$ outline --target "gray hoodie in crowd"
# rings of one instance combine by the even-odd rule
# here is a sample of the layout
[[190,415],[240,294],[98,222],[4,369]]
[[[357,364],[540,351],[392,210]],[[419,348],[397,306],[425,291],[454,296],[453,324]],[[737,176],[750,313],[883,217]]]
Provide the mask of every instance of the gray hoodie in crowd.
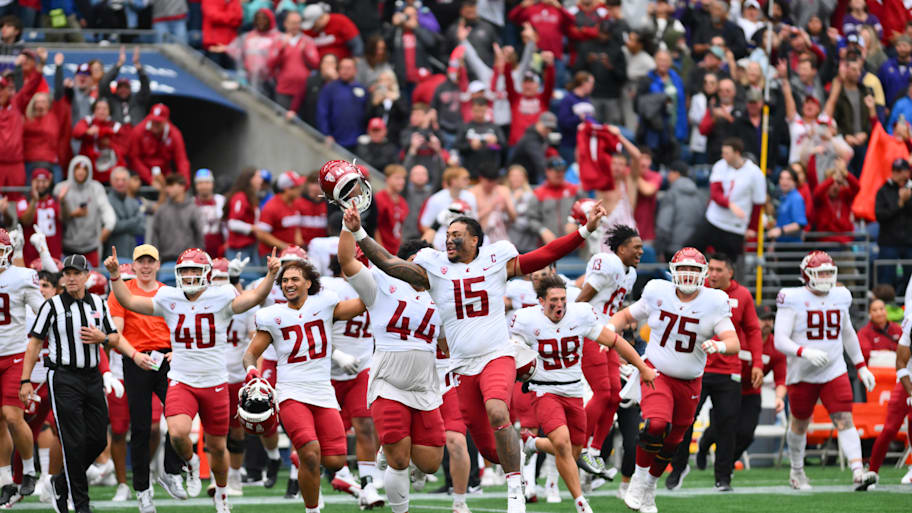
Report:
[[141,210],[141,205],[138,200],[111,189],[108,194],[108,200],[116,214],[116,222],[105,248],[104,255],[110,255],[110,249],[112,245],[116,247],[118,255],[131,256],[138,237],[144,236],[146,221],[145,216]]
[[669,257],[684,246],[687,240],[691,238],[696,227],[701,224],[705,213],[707,202],[706,195],[699,192],[696,185],[690,178],[683,176],[673,182],[660,201],[656,217],[656,237],[654,242],[656,251]]
[[161,262],[174,261],[186,248],[204,248],[204,239],[202,218],[195,204],[194,199],[190,194],[186,194],[183,203],[175,203],[171,199],[159,206],[153,218],[151,234],[149,243],[159,249]]
[[[66,180],[55,185],[53,194],[58,197],[65,189],[65,194],[61,202],[61,213],[64,225],[63,250],[65,254],[84,254],[99,249],[103,229],[112,229],[116,222],[116,216],[107,198],[104,187],[98,182],[92,179],[93,166],[91,160],[86,156],[78,155],[70,161]],[[86,179],[79,183],[74,176],[74,169],[79,162],[86,165],[88,172]],[[85,216],[74,217],[70,214],[83,206],[87,207]]]

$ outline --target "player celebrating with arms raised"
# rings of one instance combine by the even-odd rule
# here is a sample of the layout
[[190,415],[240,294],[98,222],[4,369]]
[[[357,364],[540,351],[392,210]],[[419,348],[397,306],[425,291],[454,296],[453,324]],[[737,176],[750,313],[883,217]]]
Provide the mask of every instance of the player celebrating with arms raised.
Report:
[[868,391],[872,391],[877,382],[865,364],[856,333],[851,324],[849,308],[852,302],[851,294],[845,287],[837,286],[837,268],[831,257],[823,251],[812,251],[801,261],[800,270],[805,287],[785,288],[778,293],[774,338],[775,348],[787,356],[786,384],[788,388],[791,416],[787,439],[791,464],[790,483],[793,488],[808,491],[811,487],[804,471],[804,459],[806,435],[814,408],[819,398],[827,410],[837,430],[839,445],[850,465],[856,490],[863,491],[878,481],[876,472],[864,472],[860,437],[853,423],[852,410],[853,395],[843,355],[843,349],[858,370],[858,376]]
[[[646,322],[651,330],[645,354],[647,364],[659,371],[653,388],[642,386],[641,410],[645,423],[639,434],[635,471],[624,500],[627,506],[644,513],[656,513],[655,496],[657,481],[666,468],[675,450],[695,417],[707,355],[715,353],[737,354],[740,346],[731,318],[728,296],[722,291],[703,287],[707,274],[708,264],[703,254],[689,246],[676,252],[669,265],[673,282],[652,279],[644,288],[641,298],[634,304],[611,317],[610,324],[619,332],[635,321],[639,323]],[[710,340],[716,335],[720,340]]]
[[362,229],[357,208],[350,207],[344,213],[344,223],[368,258],[386,274],[428,291],[438,307],[448,341],[453,369],[460,377],[458,391],[463,413],[473,439],[484,457],[502,465],[507,477],[508,513],[523,513],[525,508],[520,470],[521,458],[520,441],[510,422],[509,409],[516,372],[514,357],[515,349],[509,339],[503,298],[507,279],[535,271],[576,250],[596,227],[605,212],[599,203],[592,209],[587,225],[532,252],[520,255],[511,243],[503,240],[483,247],[484,234],[478,222],[472,218],[460,217],[452,221],[447,228],[446,252],[428,248],[420,250],[412,263],[391,255]]

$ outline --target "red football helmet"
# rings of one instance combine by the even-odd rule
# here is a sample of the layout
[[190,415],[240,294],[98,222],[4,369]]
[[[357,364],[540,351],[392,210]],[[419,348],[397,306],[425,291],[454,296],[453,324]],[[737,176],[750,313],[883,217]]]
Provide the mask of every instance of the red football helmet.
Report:
[[837,281],[837,267],[830,255],[823,251],[815,250],[804,257],[800,264],[800,271],[802,280],[809,289],[816,292],[826,293],[836,285]]
[[568,220],[569,223],[574,223],[580,226],[585,226],[588,221],[588,214],[597,201],[590,198],[581,198],[572,205]]
[[291,245],[287,247],[280,253],[279,258],[280,263],[283,264],[289,261],[297,261],[304,262],[308,261],[308,256],[306,251],[297,245]]
[[105,296],[108,291],[108,282],[106,277],[100,273],[94,270],[90,271],[85,285],[88,292],[101,296]]
[[244,430],[253,435],[259,435],[268,434],[274,431],[278,423],[278,417],[279,409],[274,389],[265,379],[258,377],[245,384],[238,392],[238,402],[237,417]]
[[[692,247],[684,247],[675,253],[670,262],[669,266],[672,276],[672,280],[678,290],[686,294],[690,294],[696,291],[704,285],[708,272],[708,265],[705,256],[699,251]],[[699,271],[685,270],[679,269],[682,267],[697,267]]]
[[0,228],[0,269],[5,269],[12,265],[12,258],[14,251],[14,246],[11,238],[7,230]]
[[516,373],[516,381],[525,382],[529,381],[532,377],[536,369],[538,356],[538,353],[522,341],[515,339],[511,339],[516,351],[515,357]]
[[[36,389],[30,396],[27,404],[24,409],[25,417],[27,421],[33,420],[30,418],[34,416],[42,400]],[[39,384],[38,389],[45,385],[43,384]]]
[[[29,265],[30,268],[36,271],[45,270],[40,257],[31,261]],[[53,260],[57,266],[58,272],[63,269],[63,262],[56,258],[53,258]]]
[[212,261],[212,272],[211,276],[213,281],[217,279],[228,280],[229,276],[228,272],[229,262],[226,258],[217,258]]
[[472,207],[468,202],[457,198],[450,203],[447,208],[443,210],[438,214],[437,221],[441,226],[446,227],[455,219],[462,216],[475,217]]
[[320,186],[328,202],[339,205],[346,209],[354,205],[361,212],[366,211],[370,205],[372,196],[372,191],[366,169],[351,162],[340,160],[331,160],[322,166],[319,173]]
[[131,263],[124,263],[119,265],[119,273],[121,277],[124,281],[129,281],[127,280],[135,279],[136,276]]
[[[193,294],[204,290],[209,284],[211,279],[212,261],[209,255],[204,251],[198,248],[192,248],[184,251],[178,258],[174,269],[177,287],[187,294]],[[181,272],[184,269],[201,269],[201,274],[183,276]]]

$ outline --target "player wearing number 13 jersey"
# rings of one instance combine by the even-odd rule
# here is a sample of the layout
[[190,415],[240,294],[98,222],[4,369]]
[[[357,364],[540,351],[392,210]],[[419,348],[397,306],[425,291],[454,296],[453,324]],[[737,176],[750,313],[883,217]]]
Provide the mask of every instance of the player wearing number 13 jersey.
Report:
[[447,228],[446,252],[423,248],[411,263],[391,255],[364,232],[356,209],[350,208],[344,214],[345,228],[351,231],[366,256],[386,274],[428,291],[439,309],[455,372],[460,376],[458,390],[462,410],[472,437],[484,457],[502,465],[507,477],[508,513],[520,513],[526,511],[520,472],[520,442],[509,420],[509,410],[516,373],[515,350],[509,340],[503,300],[507,279],[541,269],[578,248],[606,213],[600,204],[593,208],[587,225],[532,252],[520,255],[512,244],[503,240],[483,247],[484,231],[474,218],[460,217],[452,221]]
[[245,312],[265,300],[278,267],[278,260],[273,257],[268,258],[269,274],[256,290],[239,292],[230,285],[210,286],[212,262],[208,254],[196,247],[184,251],[178,258],[175,268],[176,287],[162,286],[152,298],[133,295],[119,278],[115,249],[104,263],[111,275],[112,289],[119,303],[126,309],[142,314],[163,317],[171,333],[172,358],[168,375],[169,388],[165,403],[165,414],[172,446],[188,465],[187,494],[193,496],[200,494],[199,461],[190,438],[193,418],[199,413],[209,452],[209,463],[217,485],[213,495],[217,513],[228,513],[227,492],[228,461],[226,443],[229,426],[228,372],[225,359],[228,326],[234,314]]
[[[647,284],[637,302],[611,317],[610,322],[619,332],[635,321],[649,324],[650,335],[645,354],[647,364],[659,372],[654,388],[642,387],[641,411],[645,422],[640,432],[636,458],[636,468],[625,497],[626,506],[644,513],[656,512],[655,499],[656,482],[664,471],[695,416],[707,354],[720,353],[737,354],[740,346],[731,318],[728,296],[722,291],[703,287],[707,274],[708,265],[705,256],[694,248],[686,247],[675,253],[669,265],[673,281],[653,280]],[[716,335],[720,340],[710,340]]]
[[860,438],[853,424],[852,411],[853,396],[843,356],[843,349],[858,370],[858,377],[870,393],[876,383],[874,376],[866,367],[856,333],[851,323],[849,308],[852,302],[851,294],[845,287],[837,286],[837,268],[830,255],[821,251],[812,251],[801,261],[800,270],[804,287],[783,289],[778,293],[774,338],[775,348],[787,356],[787,373],[786,378],[791,416],[790,428],[787,435],[791,464],[790,483],[794,488],[804,490],[811,488],[803,467],[806,436],[815,404],[820,399],[836,427],[840,446],[852,469],[856,490],[865,490],[877,481],[877,473],[864,471]]

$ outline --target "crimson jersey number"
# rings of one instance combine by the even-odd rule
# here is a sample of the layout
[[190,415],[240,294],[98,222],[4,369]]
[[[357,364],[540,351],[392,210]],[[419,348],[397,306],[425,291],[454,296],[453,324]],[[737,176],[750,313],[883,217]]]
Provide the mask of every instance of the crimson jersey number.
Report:
[[229,323],[227,331],[227,342],[232,345],[236,347],[240,343],[240,339],[239,335],[237,331],[233,329],[233,324],[234,318]]
[[[471,290],[474,284],[484,282],[484,276],[468,278],[460,280],[452,280],[453,285],[455,302],[455,307],[457,319],[480,317],[487,316],[489,312],[489,304],[488,295],[486,290]],[[464,302],[476,298],[480,298],[480,307],[476,308],[476,304],[464,304]]]
[[10,299],[8,294],[4,293],[0,293],[0,326],[7,325],[11,323],[12,319],[10,311]]
[[[177,325],[175,331],[175,343],[185,343],[186,349],[191,349],[195,341],[197,348],[201,349],[214,347],[216,335],[214,317],[214,313],[203,313],[194,315],[195,337],[191,335],[191,331],[189,326],[185,327],[186,314],[179,314]],[[205,321],[209,329],[204,331],[203,326],[203,321]]]
[[841,310],[830,310],[822,311],[816,310],[814,311],[807,311],[807,326],[806,339],[811,340],[835,339],[840,336],[841,328]]
[[372,337],[370,330],[370,318],[369,313],[365,311],[364,317],[363,321],[356,318],[347,321],[343,335],[354,338],[367,338]]
[[[297,324],[281,328],[281,333],[286,341],[291,340],[290,336],[294,335],[294,345],[292,350],[288,357],[287,363],[298,363],[325,357],[327,353],[327,338],[323,320],[316,320],[299,325]],[[306,334],[307,342],[306,352],[302,352],[302,344]],[[316,328],[317,336],[314,335],[314,328]],[[318,350],[318,343],[320,347]]]
[[579,352],[580,346],[579,337],[564,337],[559,341],[555,339],[538,339],[538,353],[542,357],[545,370],[552,370],[571,367],[579,363],[580,359]]
[[664,347],[666,343],[671,335],[675,325],[677,325],[677,332],[675,338],[675,351],[683,353],[691,353],[695,350],[697,336],[696,332],[688,328],[688,324],[699,324],[699,319],[682,316],[662,310],[660,311],[659,320],[669,319],[668,320],[660,341],[660,346]]
[[[386,329],[388,333],[394,333],[399,335],[401,340],[407,340],[410,332],[410,318],[402,315],[407,305],[406,301],[399,300],[397,308],[388,323]],[[436,326],[430,323],[435,309],[429,308],[426,312],[422,320],[412,334],[416,338],[423,340],[429,343],[433,342],[436,329]]]
[[609,316],[613,316],[616,312],[615,306],[623,303],[627,290],[622,287],[616,290],[610,297],[608,301],[604,304],[603,313]]

